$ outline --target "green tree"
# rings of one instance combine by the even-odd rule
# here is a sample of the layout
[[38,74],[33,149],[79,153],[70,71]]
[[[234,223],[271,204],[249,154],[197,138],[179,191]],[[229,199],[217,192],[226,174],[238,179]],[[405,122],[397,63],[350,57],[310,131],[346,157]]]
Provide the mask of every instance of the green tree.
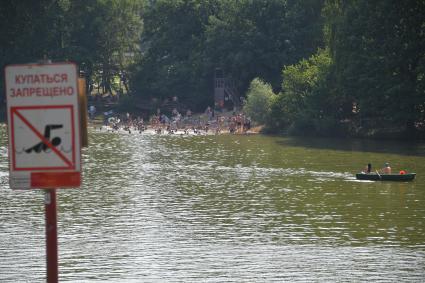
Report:
[[222,0],[219,12],[210,17],[206,32],[206,47],[211,61],[226,70],[228,76],[236,81],[241,92],[245,91],[253,78],[259,77],[270,83],[275,90],[279,90],[281,83],[280,72],[283,66],[293,64],[302,58],[307,57],[315,51],[317,47],[322,45],[322,37],[321,32],[322,24],[321,13],[322,1],[300,1],[272,0],[244,1]]
[[34,1],[24,0],[22,1],[2,1],[0,8],[0,39],[1,37],[0,46],[0,63],[3,65],[13,63],[22,63],[35,62],[41,59],[46,55],[51,58],[61,46],[60,35],[60,22],[65,12],[61,4],[65,1],[50,1],[46,0]]
[[323,37],[329,48],[319,52],[307,60],[301,60],[298,64],[284,67],[283,76],[282,92],[272,103],[272,118],[271,124],[275,129],[290,128],[299,131],[329,135],[335,133],[341,134],[341,129],[349,129],[350,134],[365,136],[376,136],[405,137],[425,133],[425,92],[424,88],[425,36],[425,1],[372,1],[362,0],[356,1],[326,0],[323,11],[325,21]]
[[411,136],[423,129],[424,120],[425,98],[423,85],[425,57],[425,2],[412,0],[406,1],[385,0],[373,1],[362,0],[358,1],[345,1],[333,0],[327,1],[325,10],[327,22],[327,37],[335,65],[333,75],[334,87],[340,96],[355,103],[358,107],[358,114],[355,122],[359,131],[386,132],[406,132]]
[[89,80],[96,77],[98,78],[98,82],[103,86],[103,91],[107,91],[112,92],[113,78],[119,76],[123,78],[125,84],[129,67],[136,59],[140,51],[139,45],[142,28],[141,12],[145,1],[139,0],[93,0],[89,1],[75,0],[70,2],[67,10],[66,17],[68,24],[68,34],[64,49],[64,56],[77,62],[85,73]]
[[253,79],[259,77],[271,83],[273,89],[279,89],[281,83],[280,70],[286,64],[296,63],[300,58],[309,56],[322,41],[321,30],[322,21],[320,12],[322,1],[260,0],[256,1],[244,0],[233,1],[229,0],[212,1],[188,0],[159,0],[150,2],[143,14],[144,28],[142,47],[143,55],[135,70],[133,80],[133,88],[139,96],[144,98],[155,97],[162,98],[177,95],[182,101],[202,107],[212,103],[214,69],[219,68],[223,69],[227,77],[233,79],[240,93],[244,93]]
[[216,1],[186,0],[171,1],[160,0],[149,3],[143,13],[144,27],[142,49],[143,55],[137,66],[134,66],[134,74],[132,78],[132,88],[140,98],[158,98],[163,99],[169,97],[176,96],[192,106],[209,103],[212,99],[212,82],[213,68],[204,65],[208,64],[203,55],[204,28],[208,21],[208,17],[215,9]]
[[[2,1],[0,8],[0,61],[1,69],[4,70],[4,66],[9,64],[28,63],[34,63],[42,59],[46,56],[52,58],[61,47],[60,34],[60,27],[64,12],[62,5],[64,0],[55,1],[43,0],[37,1],[24,0],[20,1]],[[4,76],[0,76],[0,88],[4,90]]]
[[255,78],[251,83],[247,93],[247,98],[243,110],[253,121],[259,124],[264,124],[267,120],[270,114],[270,110],[271,102],[273,98],[274,94],[271,85],[264,82],[260,78]]
[[286,66],[283,70],[283,75],[282,92],[273,100],[271,108],[271,118],[268,125],[272,130],[277,131],[290,128],[296,133],[317,134],[324,135],[333,131],[337,126],[340,116],[339,102],[336,96],[332,96],[328,91],[328,87],[329,83],[328,78],[332,63],[328,49],[319,49],[317,53],[313,55],[308,59],[304,59],[295,65]]
[[132,55],[138,52],[142,23],[140,15],[145,0],[92,0],[88,1],[76,0],[46,0],[34,1],[25,0],[21,1],[3,1],[0,7],[0,62],[2,66],[13,63],[24,63],[37,62],[45,56],[54,61],[75,61],[86,74],[88,79],[100,74],[105,87],[110,89],[112,77],[118,74],[122,74],[127,68]]

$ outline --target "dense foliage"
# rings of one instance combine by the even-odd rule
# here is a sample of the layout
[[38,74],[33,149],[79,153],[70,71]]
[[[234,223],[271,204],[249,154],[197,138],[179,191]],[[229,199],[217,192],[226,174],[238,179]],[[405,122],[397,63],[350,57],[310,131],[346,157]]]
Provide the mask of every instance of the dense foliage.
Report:
[[331,134],[396,138],[417,137],[424,134],[425,126],[425,91],[424,87],[425,73],[425,1],[394,1],[382,0],[372,1],[362,0],[354,1],[330,0],[325,2],[323,14],[325,20],[324,37],[329,50],[328,55],[313,55],[308,61],[302,60],[294,66],[284,67],[283,76],[283,89],[272,107],[275,124],[269,125],[275,130],[290,129],[299,134]]
[[352,119],[357,131],[366,134],[377,130],[385,133],[406,133],[410,135],[423,130],[425,103],[424,73],[425,63],[425,2],[412,0],[404,1],[389,0],[369,1],[333,1],[328,8],[334,16],[329,21],[331,36],[329,43],[335,63],[334,71],[331,75],[335,90],[342,99],[357,104],[357,113],[354,118],[347,108],[345,117]]
[[254,121],[261,124],[265,123],[270,114],[270,108],[274,94],[271,85],[263,82],[260,78],[255,78],[251,83],[247,93],[247,97],[245,105],[243,107],[244,112]]
[[46,57],[53,61],[75,61],[87,77],[90,86],[93,79],[97,79],[106,91],[110,90],[113,77],[119,74],[125,74],[132,55],[138,52],[142,23],[140,16],[142,7],[142,0],[53,0],[21,0],[19,1],[2,1],[0,7],[0,63],[3,67],[8,64],[37,62]]
[[178,0],[174,1],[159,0],[151,2],[143,12],[144,30],[141,45],[143,55],[138,63],[134,66],[131,84],[134,92],[138,98],[156,98],[162,100],[166,98],[176,96],[192,106],[200,104],[203,106],[211,101],[212,81],[214,69],[204,55],[204,32],[209,16],[215,11],[216,1],[193,0],[189,1]]
[[36,62],[45,56],[55,61],[71,60],[76,61],[89,80],[89,85],[102,87],[102,92],[110,92],[117,81],[132,94],[122,106],[129,105],[133,108],[148,101],[158,101],[177,96],[179,101],[191,108],[200,110],[213,103],[214,79],[215,70],[221,70],[241,96],[248,96],[246,109],[258,123],[264,123],[269,131],[301,134],[388,137],[425,137],[425,2],[414,0],[399,1],[395,0],[196,0],[24,0],[19,1],[2,1],[0,8],[0,64]]
[[269,128],[274,129],[287,129],[295,133],[302,133],[303,130],[308,134],[313,134],[324,135],[335,134],[335,121],[341,118],[341,111],[338,107],[338,101],[337,97],[332,97],[329,91],[328,74],[332,62],[329,53],[329,49],[319,49],[316,54],[312,55],[309,59],[302,59],[298,64],[284,67],[283,72],[284,79],[282,85],[282,91],[279,95],[273,102],[271,116],[269,119]]
[[280,89],[280,69],[285,65],[294,63],[310,54],[322,43],[321,26],[321,1],[256,0],[256,1],[241,0],[237,1],[231,0],[210,1],[200,0],[160,0],[150,2],[143,14],[144,28],[142,43],[143,54],[140,63],[136,65],[132,85],[136,95],[146,98],[165,98],[175,96],[191,106],[203,109],[208,104],[212,105],[214,71],[217,67],[225,71],[226,77],[233,80],[240,94],[244,94],[253,78],[259,77],[271,83],[274,89]]

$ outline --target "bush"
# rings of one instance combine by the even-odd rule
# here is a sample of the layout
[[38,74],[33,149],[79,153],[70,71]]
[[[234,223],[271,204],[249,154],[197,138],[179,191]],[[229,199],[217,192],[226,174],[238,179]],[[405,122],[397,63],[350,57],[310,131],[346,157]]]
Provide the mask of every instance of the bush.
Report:
[[247,94],[247,98],[246,103],[243,108],[246,115],[250,116],[253,121],[258,124],[263,124],[267,121],[271,111],[271,100],[273,99],[274,95],[271,85],[262,81],[261,79],[255,78],[250,84]]
[[325,89],[330,66],[332,64],[328,49],[319,49],[316,54],[312,55],[309,59],[304,59],[294,65],[284,67],[283,74],[282,92],[276,98],[272,100],[270,119],[266,125],[278,133],[285,130],[292,134],[319,134],[330,131],[336,126],[330,120],[338,121],[334,116],[336,112],[334,106],[336,103]]

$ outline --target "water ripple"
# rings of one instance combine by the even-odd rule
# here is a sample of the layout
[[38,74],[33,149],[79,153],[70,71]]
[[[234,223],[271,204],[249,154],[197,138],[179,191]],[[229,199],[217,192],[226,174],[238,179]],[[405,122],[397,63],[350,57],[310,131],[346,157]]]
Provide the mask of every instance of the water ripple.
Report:
[[[304,149],[279,145],[274,138],[226,136],[177,136],[105,133],[91,130],[89,148],[83,150],[84,183],[81,189],[58,191],[59,212],[60,280],[66,282],[312,282],[361,282],[369,280],[387,282],[422,282],[425,274],[425,197],[421,181],[410,183],[353,182],[352,169],[346,167],[346,153]],[[0,217],[0,282],[44,282],[44,240],[43,195],[41,191],[22,192],[11,191],[7,185],[7,150],[4,144],[0,144],[0,200],[1,204]]]

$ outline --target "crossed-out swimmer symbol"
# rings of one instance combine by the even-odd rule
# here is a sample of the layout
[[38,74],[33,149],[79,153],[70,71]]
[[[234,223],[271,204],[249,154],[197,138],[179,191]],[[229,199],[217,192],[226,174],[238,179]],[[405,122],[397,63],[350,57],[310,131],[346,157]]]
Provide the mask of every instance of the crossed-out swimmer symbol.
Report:
[[[63,125],[46,125],[45,127],[44,134],[44,138],[45,138],[55,147],[57,147],[61,142],[61,138],[59,137],[54,137],[54,138],[50,140],[50,135],[52,130],[59,129],[63,127]],[[31,153],[33,150],[35,153],[39,153],[42,151],[46,152],[49,148],[49,146],[42,141],[35,145],[25,150],[26,153]]]

